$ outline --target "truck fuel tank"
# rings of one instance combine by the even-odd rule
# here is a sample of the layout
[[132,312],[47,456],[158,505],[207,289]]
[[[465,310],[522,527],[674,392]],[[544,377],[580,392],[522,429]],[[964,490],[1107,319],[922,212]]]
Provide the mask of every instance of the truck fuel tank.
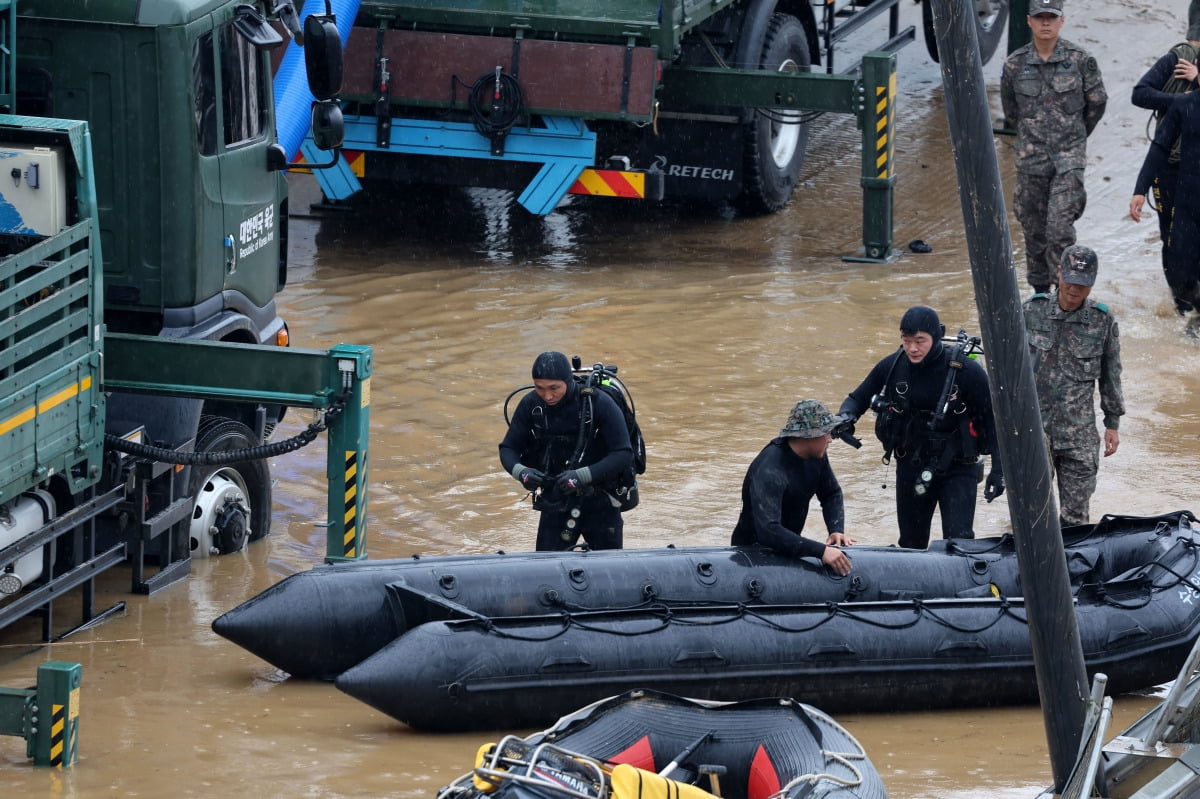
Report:
[[[51,494],[41,489],[36,489],[25,493],[13,500],[0,506],[0,552],[41,528],[56,515],[55,502]],[[6,563],[0,562],[0,600],[20,592],[25,587],[42,576],[43,564],[42,548],[38,547],[31,552]]]

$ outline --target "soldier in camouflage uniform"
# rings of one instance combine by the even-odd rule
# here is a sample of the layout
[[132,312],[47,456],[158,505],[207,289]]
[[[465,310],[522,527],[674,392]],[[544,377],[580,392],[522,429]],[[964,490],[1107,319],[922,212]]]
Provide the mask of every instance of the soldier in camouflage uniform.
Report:
[[1119,445],[1119,418],[1124,414],[1118,326],[1106,305],[1088,299],[1098,271],[1098,259],[1092,249],[1076,244],[1065,249],[1058,273],[1058,291],[1052,294],[1038,293],[1024,303],[1024,316],[1028,343],[1036,377],[1041,415],[1051,463],[1057,479],[1062,526],[1089,523],[1089,500],[1096,487],[1100,442],[1096,427],[1094,403],[1095,387],[1098,383],[1104,428],[1104,456],[1114,455]]
[[1087,136],[1093,131],[1105,111],[1107,96],[1096,60],[1080,47],[1059,37],[1063,22],[1062,0],[1030,0],[1028,22],[1033,34],[1031,42],[1014,51],[1005,62],[1001,82],[1001,95],[1006,127],[1017,131],[1016,180],[1013,209],[1024,230],[1028,282],[1036,292],[1046,292],[1053,283],[1062,251],[1076,241],[1074,223],[1083,213],[1086,203],[1084,180]]

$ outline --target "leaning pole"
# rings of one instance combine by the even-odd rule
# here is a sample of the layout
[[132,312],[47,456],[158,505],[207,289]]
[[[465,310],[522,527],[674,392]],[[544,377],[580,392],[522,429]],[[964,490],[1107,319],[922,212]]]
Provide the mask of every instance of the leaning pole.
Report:
[[977,39],[972,0],[924,0],[931,2],[950,133],[954,152],[967,243],[989,374],[1001,456],[1008,485],[1008,500],[1056,791],[1062,789],[1071,772],[1081,737],[1089,688],[1054,497],[1051,491],[1051,472],[1042,428],[1031,362],[1027,351],[1021,305]]

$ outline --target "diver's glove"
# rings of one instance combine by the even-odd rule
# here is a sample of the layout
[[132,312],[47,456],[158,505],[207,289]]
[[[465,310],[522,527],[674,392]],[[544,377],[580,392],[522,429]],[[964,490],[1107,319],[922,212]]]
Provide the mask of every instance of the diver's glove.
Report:
[[1004,493],[1005,489],[1004,473],[994,468],[986,478],[984,494],[985,500],[989,503]]
[[576,495],[582,493],[584,487],[588,485],[591,479],[590,471],[587,467],[583,467],[577,470],[567,470],[559,474],[557,478],[556,485],[559,492],[565,495]]
[[546,474],[540,470],[533,468],[522,468],[517,476],[518,480],[527,491],[533,491],[540,488],[544,488],[548,482],[550,482]]
[[836,423],[830,432],[831,437],[842,440],[856,449],[862,446],[861,440],[855,437],[855,424],[858,417],[849,413],[843,412],[834,417]]

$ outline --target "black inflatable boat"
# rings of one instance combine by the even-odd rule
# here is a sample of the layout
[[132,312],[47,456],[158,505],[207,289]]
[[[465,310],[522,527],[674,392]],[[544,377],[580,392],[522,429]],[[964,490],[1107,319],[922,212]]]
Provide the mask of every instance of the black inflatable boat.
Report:
[[764,699],[735,703],[705,703],[651,691],[634,691],[595,703],[560,719],[553,727],[525,738],[509,736],[480,748],[475,769],[439,792],[438,799],[710,799],[885,799],[886,792],[875,768],[853,735],[823,712],[790,699]]
[[[1023,600],[986,578],[987,597],[974,597],[978,574],[997,575],[1012,558],[1004,541],[993,540],[994,551],[966,554],[885,552],[896,559],[879,565],[898,586],[898,570],[907,573],[913,597],[886,599],[838,598],[791,604],[752,602],[639,603],[629,608],[574,610],[519,616],[459,610],[460,619],[425,622],[337,678],[338,688],[416,729],[443,731],[543,725],[583,703],[634,688],[649,688],[702,699],[738,700],[768,695],[791,696],[832,713],[1031,703],[1039,699]],[[1109,529],[1073,537],[1067,557],[1077,562],[1076,611],[1088,670],[1106,672],[1112,693],[1151,687],[1174,677],[1200,631],[1200,538],[1188,513],[1140,520],[1109,520]],[[921,562],[960,561],[962,580],[939,598],[931,591],[919,592]],[[870,586],[881,572],[858,575]]]
[[[675,606],[734,605],[749,607],[833,603],[842,608],[856,603],[1021,596],[1020,576],[1011,536],[970,540],[936,541],[925,551],[859,546],[847,549],[855,568],[848,576],[839,577],[813,558],[796,559],[758,548],[700,547],[584,552],[500,554],[422,557],[320,566],[292,575],[214,620],[214,631],[295,677],[333,679],[423,623],[479,616],[491,618],[610,611],[634,612]],[[1065,529],[1066,553],[1073,586],[1103,583],[1160,556],[1169,539],[1191,540],[1193,514],[1183,511],[1156,517],[1105,517],[1099,524]]]

